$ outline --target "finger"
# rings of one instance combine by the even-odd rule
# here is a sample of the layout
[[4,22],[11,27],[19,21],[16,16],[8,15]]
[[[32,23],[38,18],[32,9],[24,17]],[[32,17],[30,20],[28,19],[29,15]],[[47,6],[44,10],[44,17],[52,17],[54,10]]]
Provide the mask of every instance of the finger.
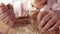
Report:
[[8,14],[10,18],[10,19],[15,20],[16,19],[15,16],[14,11],[11,9],[8,10]]
[[0,3],[0,7],[6,6],[2,3]]
[[[3,21],[2,19],[3,23],[10,25],[12,25],[12,23],[14,23],[13,19],[10,19],[13,17],[8,18],[10,17],[8,15]],[[11,21],[13,22],[10,22]]]
[[10,19],[14,20],[13,19],[13,16],[11,11],[9,10],[6,11],[6,12],[0,15],[1,21],[5,21],[3,22],[6,23],[11,20]]
[[43,17],[44,16],[49,12],[45,11],[43,12],[39,12],[39,14],[37,15],[37,19],[38,25],[39,23]]
[[42,30],[44,31],[45,30],[46,31],[55,24],[57,20],[56,17],[53,17],[53,18],[49,20],[47,24],[44,26]]
[[58,30],[58,29],[60,25],[60,21],[57,21],[55,25],[47,31],[53,31]]
[[3,21],[3,23],[7,24],[8,22],[8,21],[12,20],[8,17],[10,16],[6,16],[2,21]]
[[[3,13],[0,15],[0,20],[4,20],[7,16],[9,16],[9,18],[14,20],[13,18],[15,18],[15,15],[14,13],[13,10],[7,10],[5,13]],[[13,17],[11,18],[11,17]]]
[[10,20],[11,21],[14,21],[12,23],[16,22],[13,20],[16,20],[12,17],[7,16],[4,20],[1,20],[6,24],[11,24]]
[[7,15],[8,17],[8,13],[6,11],[4,14],[3,12],[0,16],[0,21],[4,19]]
[[10,9],[6,12],[8,12],[8,14],[14,17],[15,17],[14,11],[11,9]]
[[10,20],[10,22],[9,20],[7,24],[10,26],[13,26],[14,22],[13,20]]
[[8,9],[12,9],[13,11],[13,6],[10,4],[7,5]]
[[7,9],[8,10],[7,6],[3,5],[5,4],[0,4],[0,14],[4,13]]
[[46,23],[47,22],[51,19],[53,15],[49,14],[48,14],[44,16],[41,21],[39,25],[39,28],[42,28]]

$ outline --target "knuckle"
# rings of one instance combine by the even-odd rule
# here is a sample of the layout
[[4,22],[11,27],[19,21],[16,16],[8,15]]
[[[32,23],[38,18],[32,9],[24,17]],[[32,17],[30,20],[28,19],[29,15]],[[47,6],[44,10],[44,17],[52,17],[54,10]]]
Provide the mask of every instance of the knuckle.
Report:
[[0,7],[3,7],[5,5],[2,3],[0,3]]
[[45,16],[44,18],[43,16],[43,20],[47,21],[45,20],[47,20],[47,16]]
[[51,27],[54,23],[51,22],[53,21],[49,22],[49,24]]
[[2,7],[0,7],[0,14],[7,12],[7,9]]

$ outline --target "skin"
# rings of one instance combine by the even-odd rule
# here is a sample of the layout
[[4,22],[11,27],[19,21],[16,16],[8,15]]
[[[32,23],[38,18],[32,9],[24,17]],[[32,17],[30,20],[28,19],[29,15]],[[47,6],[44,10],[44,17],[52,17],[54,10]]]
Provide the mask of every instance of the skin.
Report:
[[0,4],[0,26],[3,26],[1,27],[0,28],[0,32],[2,32],[4,34],[7,32],[10,26],[14,26],[13,25],[15,21],[15,17],[14,13],[12,9],[8,9],[8,7],[6,5],[2,4]]
[[39,25],[39,27],[38,25],[39,29],[42,29],[42,32],[49,31],[53,31],[58,30],[58,29],[60,25],[60,10],[47,10],[43,12],[39,12],[38,16],[37,17],[37,21]]
[[[47,31],[53,31],[57,29],[58,29],[58,28],[60,25],[60,11],[55,11],[57,10],[53,11],[55,10],[47,10],[43,12],[39,12],[38,16],[37,17],[37,21],[39,25],[38,26],[39,29],[42,29],[42,32]],[[7,27],[8,29],[11,24],[12,26],[15,20],[15,18],[14,13],[12,9],[7,9],[9,8],[5,6],[7,5],[1,4],[0,5],[0,21],[2,21],[2,23],[8,24],[10,25],[8,26],[9,25],[4,25],[4,27],[7,26],[5,30],[1,29],[1,32],[5,33],[7,31]],[[39,9],[43,7],[45,4],[45,2],[48,0],[41,0],[40,2],[37,0],[30,0],[32,5],[35,7]],[[22,9],[23,9],[23,8],[22,7]],[[5,12],[5,10],[6,10],[6,11]],[[9,12],[8,13],[8,11],[9,11]],[[2,18],[2,16],[3,16],[3,17]],[[12,16],[12,17],[11,18],[11,16]],[[9,19],[9,17],[10,17],[10,18]],[[6,19],[3,19],[4,18]],[[9,23],[7,23],[7,22],[8,22]],[[3,27],[2,26],[2,28],[3,28]]]
[[[58,29],[60,25],[60,11],[58,10],[59,11],[53,10],[46,10],[42,12],[39,12],[38,16],[37,17],[37,23],[39,24],[38,27],[40,29],[42,29],[42,32],[49,31],[51,31],[58,30]],[[43,7],[43,5],[46,5],[44,3],[48,0],[40,0],[42,1],[38,0],[30,0],[32,5],[37,8],[39,9]],[[39,3],[39,1],[40,1],[40,2]]]

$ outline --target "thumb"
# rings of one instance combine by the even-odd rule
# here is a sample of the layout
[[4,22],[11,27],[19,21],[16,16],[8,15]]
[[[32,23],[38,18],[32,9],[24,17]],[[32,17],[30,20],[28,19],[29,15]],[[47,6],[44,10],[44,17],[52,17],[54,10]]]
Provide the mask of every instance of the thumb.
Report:
[[46,14],[48,14],[48,11],[42,11],[44,12],[39,12],[39,14],[37,15],[37,19],[38,25],[39,23]]

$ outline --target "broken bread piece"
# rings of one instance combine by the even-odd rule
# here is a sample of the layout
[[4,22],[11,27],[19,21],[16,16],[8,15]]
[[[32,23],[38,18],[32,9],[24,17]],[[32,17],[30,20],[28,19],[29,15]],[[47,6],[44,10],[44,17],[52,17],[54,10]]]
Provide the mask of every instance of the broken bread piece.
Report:
[[30,22],[29,15],[25,16],[23,16],[16,18],[16,20],[14,24],[14,27],[20,27],[21,25],[21,27],[26,25],[29,24],[30,24]]

